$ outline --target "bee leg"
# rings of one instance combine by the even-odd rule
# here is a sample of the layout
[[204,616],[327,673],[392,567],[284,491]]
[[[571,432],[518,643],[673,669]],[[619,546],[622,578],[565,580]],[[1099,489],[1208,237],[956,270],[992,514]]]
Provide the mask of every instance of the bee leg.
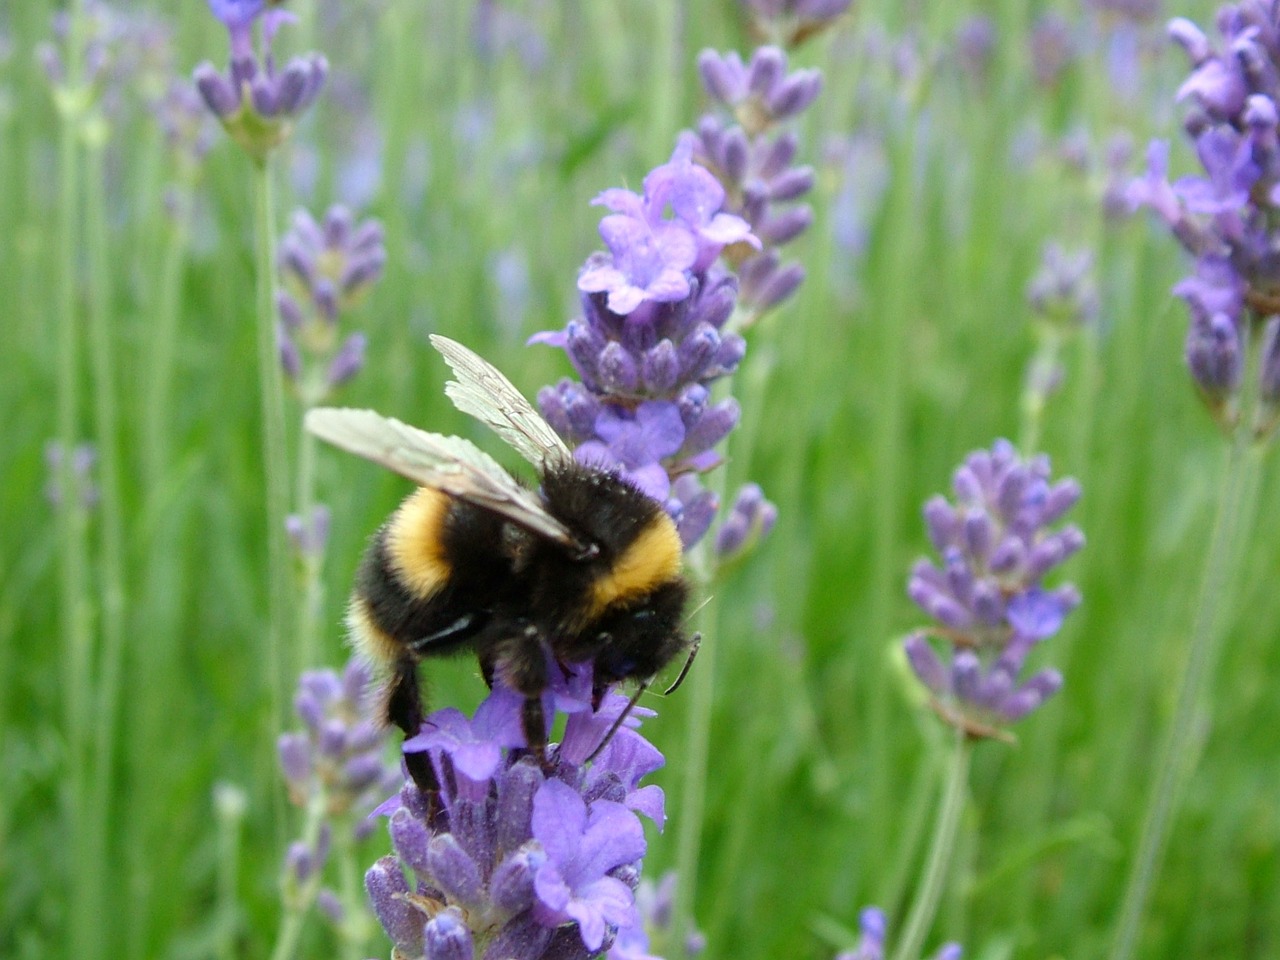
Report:
[[[418,735],[423,722],[423,712],[417,665],[412,659],[404,658],[397,663],[386,692],[386,718],[402,731],[406,739]],[[427,751],[403,753],[406,768],[418,789],[427,797],[429,807],[434,808],[438,802],[439,782]]]
[[541,695],[526,696],[522,712],[522,725],[528,747],[545,773],[550,774],[552,770],[547,754],[546,724]]

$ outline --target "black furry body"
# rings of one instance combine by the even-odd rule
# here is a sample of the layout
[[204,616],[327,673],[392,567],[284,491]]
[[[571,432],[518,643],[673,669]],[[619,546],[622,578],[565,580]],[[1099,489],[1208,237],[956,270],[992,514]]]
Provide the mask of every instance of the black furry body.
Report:
[[[649,679],[689,645],[681,630],[687,587],[679,572],[681,547],[674,525],[660,504],[618,477],[573,463],[544,474],[540,494],[547,513],[567,526],[587,549],[577,550],[537,535],[476,503],[428,489],[418,490],[376,533],[358,572],[350,618],[357,645],[390,668],[384,716],[408,736],[416,735],[424,717],[417,665],[422,659],[473,650],[490,685],[496,677],[525,697],[524,729],[530,749],[542,757],[547,738],[540,696],[548,686],[548,658],[559,665],[592,662],[596,704],[610,683]],[[422,789],[437,789],[427,754],[405,754],[412,775]]]

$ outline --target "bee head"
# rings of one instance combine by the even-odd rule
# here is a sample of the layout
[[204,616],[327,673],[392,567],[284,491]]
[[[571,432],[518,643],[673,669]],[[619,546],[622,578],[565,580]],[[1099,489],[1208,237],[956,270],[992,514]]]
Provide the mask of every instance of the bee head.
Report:
[[639,603],[607,612],[593,631],[595,676],[599,682],[613,682],[652,677],[687,647],[688,643],[680,628],[685,592],[684,582],[676,580],[662,586]]

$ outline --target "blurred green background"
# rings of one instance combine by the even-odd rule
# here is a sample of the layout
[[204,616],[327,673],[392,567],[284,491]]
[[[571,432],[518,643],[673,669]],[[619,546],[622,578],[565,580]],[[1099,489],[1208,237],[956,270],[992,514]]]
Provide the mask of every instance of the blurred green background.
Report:
[[[712,959],[823,958],[852,943],[859,907],[876,902],[900,923],[921,863],[946,733],[917,699],[895,652],[898,638],[922,620],[903,592],[910,562],[928,548],[919,509],[970,449],[1023,433],[1022,382],[1039,340],[1024,293],[1048,240],[1095,254],[1098,320],[1064,347],[1064,383],[1045,411],[1040,447],[1086,491],[1074,515],[1089,545],[1067,569],[1085,601],[1039,658],[1066,673],[1064,692],[1017,729],[1019,744],[980,746],[957,859],[931,944],[959,939],[971,958],[1100,956],[1108,940],[1187,639],[1226,447],[1190,387],[1181,356],[1185,314],[1168,290],[1187,267],[1174,242],[1146,219],[1103,215],[1117,135],[1132,148],[1121,172],[1136,173],[1149,136],[1174,139],[1174,170],[1191,168],[1173,97],[1187,64],[1162,38],[1168,15],[1211,24],[1212,6],[1127,5],[1138,17],[1081,3],[908,3],[862,0],[836,28],[792,53],[792,64],[821,67],[826,88],[801,127],[802,159],[818,168],[814,227],[788,250],[810,273],[798,296],[751,333],[748,357],[734,384],[744,422],[730,442],[727,486],[757,480],[781,511],[772,539],[719,587],[712,670],[715,696],[707,769],[686,767],[688,697],[660,701],[646,731],[667,755],[668,832],[651,837],[649,876],[672,865],[689,776],[707,789],[694,911]],[[79,432],[94,441],[90,312],[104,310],[113,334],[124,543],[125,635],[119,659],[94,642],[87,677],[68,669],[44,443],[54,435],[59,306],[59,115],[34,47],[51,36],[54,4],[32,0],[0,8],[0,269],[5,322],[0,461],[0,957],[67,957],[78,881],[102,890],[94,941],[99,957],[202,958],[231,930],[237,956],[267,956],[277,921],[279,864],[297,815],[283,805],[264,661],[266,590],[259,405],[254,359],[252,208],[247,161],[220,131],[194,188],[189,236],[176,233],[164,200],[179,174],[145,99],[166,76],[226,58],[226,34],[201,2],[126,6],[169,27],[105,100],[102,151],[88,151],[82,198],[101,190],[106,274],[78,287],[74,336],[81,341]],[[747,16],[738,2],[498,2],[486,33],[471,2],[298,1],[280,52],[319,48],[332,64],[330,83],[282,156],[278,185],[280,231],[291,208],[344,202],[386,224],[387,273],[351,323],[369,334],[368,366],[340,397],[435,429],[478,436],[442,395],[445,371],[425,338],[438,330],[492,358],[528,395],[569,371],[562,353],[522,343],[574,314],[576,269],[599,243],[591,197],[611,185],[635,187],[705,107],[693,63],[700,48],[751,50]],[[1142,957],[1273,957],[1280,953],[1280,609],[1276,470],[1268,469],[1227,605],[1213,716],[1145,927]],[[365,538],[406,491],[405,482],[325,449],[319,496],[332,507],[323,666],[345,661],[342,604]],[[119,666],[119,714],[105,719],[104,859],[85,864],[68,826],[66,713]],[[143,468],[149,354],[166,295],[179,305],[174,398],[164,412],[168,452],[153,483]],[[248,795],[234,917],[218,911],[214,783],[232,782]],[[470,708],[484,693],[473,662],[432,665],[435,703]],[[978,14],[988,18],[995,42],[982,63],[967,62],[959,33]],[[302,956],[328,956],[327,935],[317,921]],[[95,603],[103,578],[94,553],[84,575]],[[101,503],[89,515],[89,546],[101,548]],[[381,830],[365,846],[367,864],[388,850]],[[76,244],[77,270],[92,277],[92,250]],[[95,230],[91,203],[76,216],[82,236]]]

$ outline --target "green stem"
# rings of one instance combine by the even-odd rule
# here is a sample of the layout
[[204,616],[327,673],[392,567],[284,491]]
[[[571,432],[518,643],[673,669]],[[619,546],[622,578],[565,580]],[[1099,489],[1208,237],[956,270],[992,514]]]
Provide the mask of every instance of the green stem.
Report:
[[97,510],[101,532],[99,571],[101,595],[101,646],[97,671],[98,683],[94,722],[92,813],[94,857],[79,867],[91,874],[90,882],[104,892],[107,888],[104,873],[108,860],[107,841],[115,770],[112,761],[116,741],[119,693],[124,651],[125,618],[124,529],[118,443],[119,437],[113,333],[114,322],[107,256],[108,245],[104,195],[103,144],[96,144],[89,150],[85,173],[86,246],[88,251],[90,352],[92,357],[99,500]]
[[267,682],[270,688],[271,715],[267,742],[273,748],[283,720],[281,712],[287,697],[282,685],[286,667],[284,634],[287,629],[291,589],[285,525],[289,493],[283,379],[277,347],[275,302],[276,296],[275,211],[271,160],[255,166],[256,286],[258,366],[261,398],[263,461],[265,487],[268,576],[268,645]]
[[1216,658],[1223,597],[1234,575],[1238,553],[1234,548],[1247,491],[1254,485],[1251,473],[1258,471],[1260,461],[1248,455],[1248,427],[1239,427],[1228,450],[1216,515],[1205,562],[1201,591],[1194,618],[1188,654],[1182,675],[1173,720],[1160,753],[1136,855],[1124,895],[1111,955],[1112,960],[1128,960],[1136,946],[1151,887],[1157,877],[1173,819],[1197,755],[1192,740],[1198,721],[1203,720],[1201,706]]
[[1036,381],[1039,374],[1045,374],[1059,363],[1061,336],[1055,331],[1046,331],[1041,333],[1037,350],[1028,367],[1020,404],[1021,418],[1019,433],[1019,449],[1024,457],[1032,457],[1038,453],[1048,395],[1044,389],[1038,389]]
[[894,960],[916,960],[936,914],[951,861],[952,854],[968,790],[968,774],[973,744],[963,732],[957,732],[955,745],[939,811],[925,873],[894,955]]
[[82,13],[78,4],[71,5],[66,49],[67,79],[54,93],[60,120],[58,214],[58,245],[59,263],[57,339],[57,434],[62,450],[62,463],[58,480],[63,499],[56,512],[59,549],[59,585],[62,613],[64,722],[66,726],[67,817],[70,837],[69,874],[69,955],[88,960],[99,955],[100,888],[89,866],[94,860],[86,780],[89,752],[91,707],[93,703],[91,604],[88,585],[87,517],[72,463],[77,440],[80,403],[80,323],[78,313],[78,220],[80,209],[79,135],[87,93],[81,86],[83,39]]
[[237,949],[239,916],[238,895],[241,831],[245,800],[239,788],[226,784],[220,784],[215,787],[214,804],[218,827],[218,890],[215,956],[220,960],[234,960],[238,956]]
[[339,885],[343,914],[341,930],[341,949],[343,960],[359,960],[366,955],[365,946],[370,932],[370,921],[360,876],[357,846],[351,823],[345,820],[334,824],[334,841],[339,877]]
[[[305,921],[319,889],[323,866],[316,863],[310,875],[300,886],[294,887],[294,879],[286,873],[282,878],[282,886],[284,905],[280,926],[270,960],[291,960],[295,956]],[[327,797],[324,789],[316,789],[308,801],[301,841],[310,852],[317,850],[317,842],[327,809]]]
[[167,232],[167,238],[160,269],[156,305],[147,339],[149,350],[141,416],[143,424],[145,496],[159,499],[163,474],[167,466],[170,440],[174,430],[174,418],[169,399],[174,370],[183,279],[191,217],[192,197],[183,183]]
[[[689,709],[687,721],[683,787],[680,805],[680,819],[676,842],[676,867],[679,886],[675,900],[671,939],[674,955],[681,955],[687,936],[694,928],[693,913],[695,903],[705,800],[715,675],[715,662],[718,643],[719,600],[713,593],[695,617],[695,627],[711,640],[702,644],[696,663],[685,682],[689,690]],[[694,550],[691,557],[697,593],[705,594],[710,584],[710,533]],[[723,469],[717,472],[722,495],[724,483]]]
[[304,535],[304,544],[314,545],[316,549],[301,549],[302,565],[302,583],[297,622],[297,644],[300,654],[301,667],[309,668],[317,664],[317,654],[319,625],[324,596],[324,586],[321,575],[323,564],[323,545],[317,542],[314,519],[316,502],[315,489],[316,438],[304,429],[299,432],[299,455],[297,485],[297,505]]

